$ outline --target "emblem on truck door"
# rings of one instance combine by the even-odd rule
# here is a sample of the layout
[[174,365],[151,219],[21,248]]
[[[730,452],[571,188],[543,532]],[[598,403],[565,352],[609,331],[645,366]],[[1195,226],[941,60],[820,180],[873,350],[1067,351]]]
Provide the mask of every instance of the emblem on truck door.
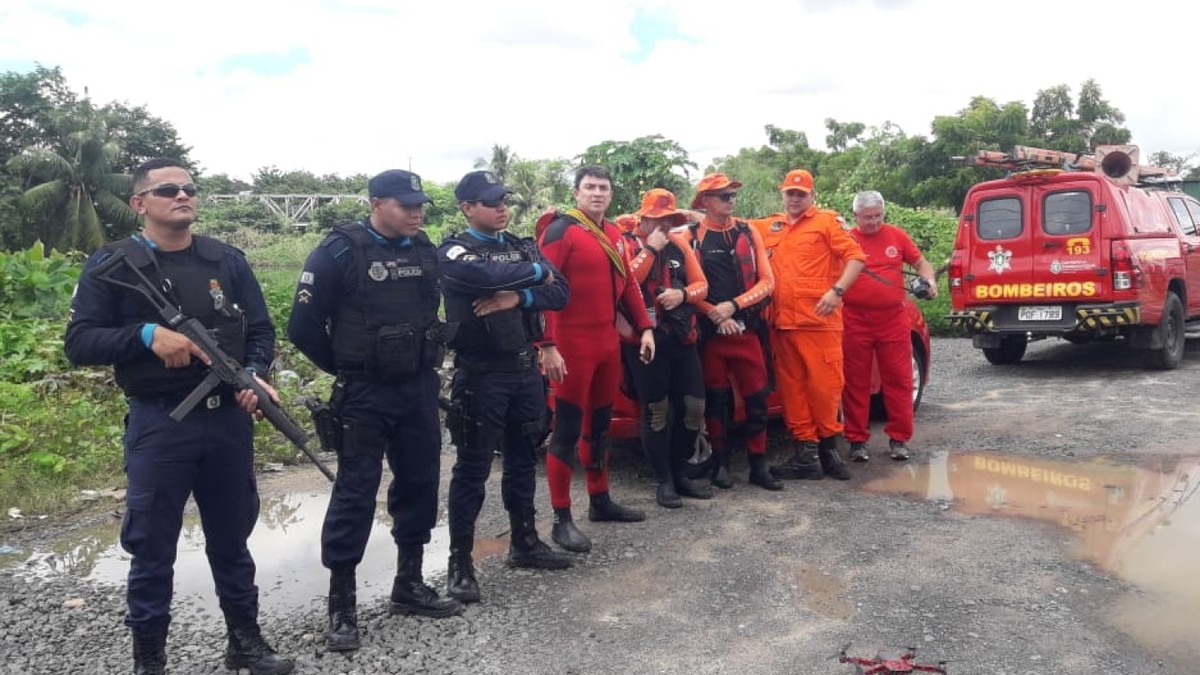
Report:
[[988,256],[990,260],[989,270],[1001,273],[1011,268],[1010,262],[1013,254],[1013,252],[1005,249],[1000,245],[996,245],[993,251],[988,252]]

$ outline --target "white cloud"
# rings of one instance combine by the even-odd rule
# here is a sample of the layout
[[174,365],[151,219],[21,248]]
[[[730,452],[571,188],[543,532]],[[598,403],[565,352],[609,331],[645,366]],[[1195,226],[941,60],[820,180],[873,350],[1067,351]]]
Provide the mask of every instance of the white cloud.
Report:
[[[264,165],[346,174],[409,166],[431,180],[454,181],[497,142],[527,157],[575,156],[593,142],[658,133],[680,142],[702,167],[713,158],[765,143],[764,124],[805,131],[813,145],[822,147],[826,117],[878,126],[892,120],[910,134],[927,134],[934,115],[953,114],[977,95],[1029,102],[1040,88],[1095,78],[1110,101],[1128,115],[1127,124],[1145,154],[1160,149],[1184,154],[1200,149],[1200,93],[1181,77],[1182,42],[1159,45],[1157,38],[1173,24],[1188,25],[1194,12],[1185,1],[1140,5],[1111,1],[1009,2],[773,0],[729,2],[668,0],[475,2],[397,3],[371,0],[272,2],[217,0],[197,5],[165,5],[144,0],[115,0],[102,6],[80,0],[16,0],[0,12],[0,64],[38,62],[62,67],[69,83],[99,101],[126,100],[173,122],[205,170],[244,176]],[[683,39],[663,41],[639,64],[626,59],[639,48],[629,28],[638,7],[673,13]],[[268,75],[229,65],[259,54],[299,54],[308,58],[284,76]]]

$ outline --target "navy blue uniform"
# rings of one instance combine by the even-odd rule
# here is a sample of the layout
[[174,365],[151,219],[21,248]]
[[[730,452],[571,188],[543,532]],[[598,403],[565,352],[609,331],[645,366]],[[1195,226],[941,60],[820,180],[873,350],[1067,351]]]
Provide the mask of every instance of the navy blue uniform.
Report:
[[139,238],[118,241],[96,252],[87,262],[74,297],[65,340],[66,356],[75,365],[112,365],[129,404],[124,441],[125,468],[128,480],[127,509],[121,532],[121,545],[132,557],[128,579],[126,624],[141,634],[164,630],[169,622],[175,559],[184,506],[192,494],[200,512],[208,557],[221,607],[227,619],[240,626],[257,618],[258,590],[254,582],[255,566],[246,543],[257,519],[259,504],[253,468],[252,419],[235,401],[232,390],[220,387],[177,424],[168,414],[203,379],[206,369],[196,360],[190,368],[167,369],[149,347],[154,324],[160,319],[150,304],[134,291],[113,286],[92,276],[90,272],[116,249],[123,250],[150,280],[163,284],[184,313],[215,329],[222,347],[249,368],[265,371],[273,358],[274,332],[260,288],[241,251],[198,234],[188,249],[170,252],[155,251],[149,241]]
[[424,233],[396,240],[385,238],[363,221],[339,227],[311,253],[302,272],[287,329],[289,339],[320,368],[338,377],[333,398],[343,428],[337,475],[322,532],[322,563],[330,569],[355,567],[361,562],[372,526],[378,488],[382,475],[382,457],[386,457],[394,477],[388,489],[388,511],[394,520],[392,536],[399,547],[427,544],[436,521],[441,439],[437,400],[440,385],[436,370],[445,354],[438,333],[437,309],[441,299],[435,248]]
[[[570,291],[565,278],[542,257],[532,240],[522,240],[505,232],[492,236],[473,230],[446,237],[439,249],[447,318],[454,336],[456,372],[452,384],[452,399],[467,419],[466,429],[456,429],[457,461],[453,470],[449,498],[449,527],[452,541],[472,538],[476,521],[485,497],[485,486],[495,453],[503,454],[502,498],[505,508],[513,517],[531,522],[534,511],[536,448],[545,432],[546,393],[535,344],[541,337],[543,311],[558,310],[566,305]],[[500,291],[516,291],[519,296],[518,307],[477,318],[471,303]]]

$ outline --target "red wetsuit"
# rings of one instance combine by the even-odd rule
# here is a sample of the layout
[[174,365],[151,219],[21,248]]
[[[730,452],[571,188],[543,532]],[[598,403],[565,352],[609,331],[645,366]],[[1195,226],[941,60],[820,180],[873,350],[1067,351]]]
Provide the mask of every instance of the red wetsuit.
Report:
[[903,264],[916,265],[921,259],[920,251],[905,231],[884,223],[878,232],[868,236],[855,227],[850,233],[860,245],[866,257],[866,269],[844,295],[843,317],[844,329],[843,343],[845,388],[843,394],[846,439],[852,442],[869,441],[869,407],[873,358],[878,362],[882,393],[888,417],[884,430],[890,439],[908,443],[913,433],[911,345],[909,333],[909,317],[904,304],[905,292]]
[[[566,307],[559,312],[546,312],[544,344],[554,344],[564,359],[566,374],[562,383],[553,383],[555,406],[555,422],[547,456],[547,474],[552,508],[570,507],[571,458],[577,446],[579,459],[585,469],[588,494],[593,495],[608,491],[604,441],[611,419],[612,406],[621,377],[620,340],[616,326],[616,311],[618,302],[639,333],[653,327],[636,280],[629,270],[629,260],[622,253],[624,274],[620,273],[595,234],[585,226],[565,214],[558,214],[551,219],[540,235],[539,242],[544,257],[565,276],[571,289],[571,296]],[[620,230],[605,219],[600,224],[613,249],[619,252]]]

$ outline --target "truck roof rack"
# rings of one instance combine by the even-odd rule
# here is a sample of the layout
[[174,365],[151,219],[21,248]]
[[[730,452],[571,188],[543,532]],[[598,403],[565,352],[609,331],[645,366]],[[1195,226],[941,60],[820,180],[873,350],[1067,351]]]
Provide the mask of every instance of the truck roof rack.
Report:
[[1092,171],[1105,176],[1114,183],[1147,187],[1162,187],[1181,183],[1182,179],[1165,168],[1138,164],[1139,150],[1137,145],[1098,145],[1094,154],[1059,151],[1018,145],[1008,152],[983,150],[971,157],[951,157],[952,162],[976,166],[988,166],[1007,169],[1010,175],[1048,169],[1059,169],[1065,171]]

